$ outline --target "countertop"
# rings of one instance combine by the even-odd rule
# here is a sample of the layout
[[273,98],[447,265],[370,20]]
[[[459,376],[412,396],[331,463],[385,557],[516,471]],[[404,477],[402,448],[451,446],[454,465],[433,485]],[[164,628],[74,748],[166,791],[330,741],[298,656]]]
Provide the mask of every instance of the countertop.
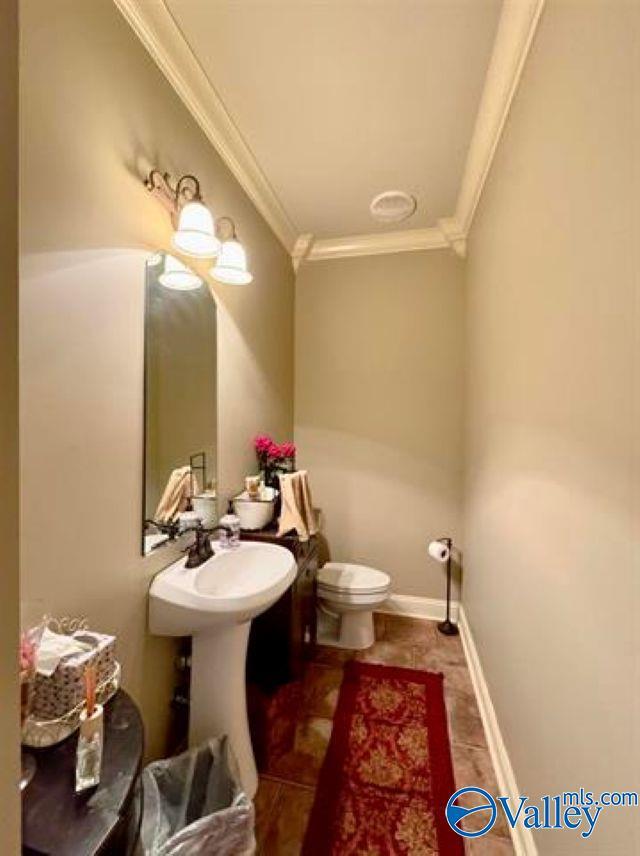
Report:
[[115,851],[123,856],[126,852],[121,842],[128,834],[123,827],[132,822],[137,826],[140,818],[139,795],[136,790],[142,763],[144,739],[143,725],[138,708],[126,692],[121,689],[105,707],[103,760],[100,786],[75,795],[75,772],[77,732],[58,745],[44,749],[26,750],[36,758],[37,772],[22,796],[23,854],[54,854],[58,856],[91,856]]

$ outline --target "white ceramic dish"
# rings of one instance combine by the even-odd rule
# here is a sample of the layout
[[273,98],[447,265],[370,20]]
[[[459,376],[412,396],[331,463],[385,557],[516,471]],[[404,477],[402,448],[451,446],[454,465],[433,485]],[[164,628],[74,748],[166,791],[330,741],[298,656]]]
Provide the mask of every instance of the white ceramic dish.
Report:
[[192,498],[192,504],[194,512],[200,519],[204,528],[212,528],[216,523],[216,495],[213,493],[206,493],[197,495]]
[[264,487],[260,499],[251,499],[246,490],[233,499],[234,512],[240,520],[241,529],[249,531],[256,531],[265,528],[273,519],[276,501],[278,493],[274,488]]

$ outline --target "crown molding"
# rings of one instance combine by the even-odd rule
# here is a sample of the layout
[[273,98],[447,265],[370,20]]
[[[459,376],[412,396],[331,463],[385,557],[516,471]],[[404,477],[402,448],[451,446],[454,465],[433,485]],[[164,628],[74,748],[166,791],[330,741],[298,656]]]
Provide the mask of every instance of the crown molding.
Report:
[[439,227],[419,229],[355,235],[343,237],[316,240],[305,257],[310,261],[339,258],[447,248],[451,245]]
[[466,235],[462,232],[455,218],[445,218],[440,220],[436,227],[408,230],[362,234],[335,238],[314,240],[313,235],[302,235],[296,243],[293,254],[295,270],[305,260],[313,261],[326,259],[395,253],[450,248],[460,257],[464,257],[466,250]]
[[451,249],[460,257],[464,258],[466,256],[467,234],[461,227],[456,218],[441,218],[438,222],[438,226]]
[[313,233],[306,233],[300,235],[296,241],[293,249],[291,253],[294,270],[297,272],[300,265],[309,255],[315,239]]
[[114,0],[115,4],[228,167],[285,248],[291,253],[298,233],[270,184],[193,53],[163,0]]
[[489,172],[491,167],[538,23],[546,0],[504,0],[495,40],[464,169],[453,220],[466,240]]

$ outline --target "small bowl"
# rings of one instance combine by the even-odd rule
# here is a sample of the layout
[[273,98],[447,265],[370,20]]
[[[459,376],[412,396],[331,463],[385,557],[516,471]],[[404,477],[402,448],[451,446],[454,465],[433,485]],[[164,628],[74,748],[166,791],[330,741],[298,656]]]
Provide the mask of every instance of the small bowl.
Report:
[[275,505],[278,493],[274,488],[264,487],[260,499],[251,499],[246,490],[233,499],[234,512],[240,520],[241,529],[249,531],[255,531],[263,529],[273,520]]

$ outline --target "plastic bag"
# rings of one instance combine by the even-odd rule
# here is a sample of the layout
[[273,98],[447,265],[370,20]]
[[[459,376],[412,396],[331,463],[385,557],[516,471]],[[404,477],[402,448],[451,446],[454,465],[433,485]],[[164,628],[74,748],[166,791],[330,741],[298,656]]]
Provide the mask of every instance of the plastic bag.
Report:
[[218,856],[242,856],[254,853],[255,849],[253,804],[240,788],[236,765],[225,737],[212,740],[179,756],[154,762],[147,766],[143,773],[144,800],[141,833],[142,852],[147,856],[193,856],[207,854]]

